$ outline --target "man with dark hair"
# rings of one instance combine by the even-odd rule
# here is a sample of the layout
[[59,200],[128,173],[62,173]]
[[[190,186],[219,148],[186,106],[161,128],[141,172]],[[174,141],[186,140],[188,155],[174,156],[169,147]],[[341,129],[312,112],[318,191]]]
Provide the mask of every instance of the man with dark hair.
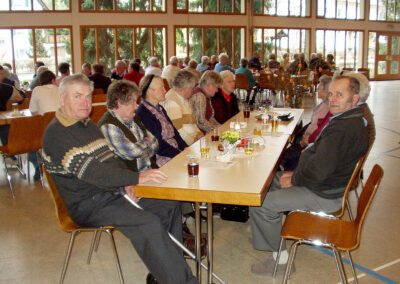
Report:
[[[129,239],[146,266],[160,283],[173,284],[198,283],[184,259],[183,254],[168,236],[167,232],[171,232],[177,239],[182,240],[181,213],[179,203],[174,201],[149,199],[143,198],[139,200],[135,195],[135,185],[140,183],[153,182],[160,183],[168,177],[156,168],[140,174],[130,171],[110,149],[104,137],[98,127],[88,118],[91,111],[91,103],[93,88],[93,84],[83,73],[66,77],[60,84],[60,101],[61,107],[56,113],[56,117],[46,128],[43,139],[43,157],[46,168],[52,177],[68,210],[69,215],[78,225],[94,227],[111,225],[115,227]],[[141,206],[144,210],[139,209],[132,205],[122,196],[125,192]]]
[[140,73],[140,64],[136,62],[131,62],[129,66],[129,72],[124,75],[123,79],[131,81],[135,83],[138,87],[141,79],[144,75],[143,73]]
[[9,79],[15,82],[15,86],[18,90],[20,87],[20,82],[18,77],[17,74],[12,72],[12,68],[11,64],[7,63],[4,63],[3,66],[8,68],[9,74]]
[[158,149],[158,141],[145,127],[141,121],[140,117],[134,114],[138,107],[137,101],[139,97],[140,90],[134,83],[124,80],[120,80],[111,84],[107,93],[107,106],[108,110],[99,121],[98,124],[111,150],[124,161],[128,168],[136,172],[142,173],[153,168],[157,168],[155,159],[155,155]]
[[58,87],[59,86],[61,81],[66,77],[70,75],[70,64],[66,63],[67,62],[63,62],[59,64],[58,69],[61,75],[57,78],[56,79],[55,83]]
[[55,84],[56,76],[52,71],[48,70],[40,74],[39,79],[41,86],[36,87],[33,91],[31,97],[29,108],[33,114],[38,114],[42,115],[47,112],[53,112],[57,110],[60,106],[59,101],[59,92],[58,88]]
[[255,52],[253,56],[254,57],[251,57],[248,63],[248,67],[251,68],[261,69],[261,65],[262,65],[260,61],[260,54],[257,52]]
[[[250,207],[250,215],[252,222],[253,244],[256,249],[266,251],[272,251],[274,255],[265,262],[253,264],[251,268],[253,273],[263,275],[272,275],[277,254],[279,248],[282,223],[282,217],[286,211],[304,210],[329,213],[337,211],[341,207],[344,191],[356,164],[360,157],[366,153],[368,145],[366,122],[363,116],[363,110],[356,105],[359,101],[360,84],[357,79],[347,76],[339,76],[334,79],[329,88],[329,111],[333,115],[314,143],[309,145],[301,155],[298,166],[291,172],[281,172],[277,173],[261,206],[262,207]],[[278,265],[277,273],[282,274],[284,273],[288,257],[287,249],[283,249]]]
[[100,64],[94,64],[93,67],[93,74],[88,76],[89,80],[94,82],[94,88],[97,89],[103,89],[103,92],[106,93],[108,88],[111,83],[111,79],[108,77],[104,76],[104,65]]
[[35,75],[34,73],[33,78],[37,77],[38,75],[37,71],[40,67],[45,66],[44,62],[40,61],[36,61],[35,66]]

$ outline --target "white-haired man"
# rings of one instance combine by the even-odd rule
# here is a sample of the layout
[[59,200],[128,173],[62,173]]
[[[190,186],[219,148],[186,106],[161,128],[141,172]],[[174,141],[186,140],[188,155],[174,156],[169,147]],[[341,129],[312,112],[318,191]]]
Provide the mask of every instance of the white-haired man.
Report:
[[214,69],[214,71],[219,73],[223,71],[228,70],[235,74],[235,70],[232,67],[228,66],[229,62],[229,56],[225,53],[221,53],[219,56],[219,63],[217,63]]
[[202,63],[198,64],[196,69],[202,73],[204,73],[206,71],[211,69],[209,65],[208,66],[209,61],[209,57],[208,56],[204,56],[201,58],[201,62]]
[[181,70],[178,66],[178,58],[175,56],[171,56],[169,62],[170,64],[165,67],[164,68],[161,75],[161,78],[166,79],[170,87],[172,87],[172,81],[177,73],[178,72]]
[[160,76],[161,78],[162,72],[162,71],[159,64],[157,57],[150,57],[148,60],[148,66],[145,71],[145,76],[153,74],[153,75]]
[[122,60],[117,60],[115,64],[115,69],[111,74],[111,79],[114,80],[122,80],[125,74],[126,70],[126,65],[124,61]]

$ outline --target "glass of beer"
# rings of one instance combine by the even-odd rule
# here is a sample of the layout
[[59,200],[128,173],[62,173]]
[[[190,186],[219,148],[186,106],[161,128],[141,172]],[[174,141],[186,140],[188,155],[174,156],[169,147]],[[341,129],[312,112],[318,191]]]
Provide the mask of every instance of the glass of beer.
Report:
[[200,150],[201,154],[208,154],[210,150],[210,147],[209,142],[206,137],[202,137],[200,140]]
[[219,140],[219,130],[218,128],[214,128],[212,131],[211,141],[214,142],[218,142]]
[[188,171],[189,178],[190,177],[198,177],[199,171],[199,165],[198,158],[195,156],[189,155],[188,157],[187,155],[188,161],[187,165]]
[[247,120],[250,116],[250,106],[246,105],[244,108],[243,112],[245,120],[246,118]]
[[252,155],[254,151],[254,139],[252,138],[246,138],[246,142],[244,146],[244,150],[245,154],[250,155]]

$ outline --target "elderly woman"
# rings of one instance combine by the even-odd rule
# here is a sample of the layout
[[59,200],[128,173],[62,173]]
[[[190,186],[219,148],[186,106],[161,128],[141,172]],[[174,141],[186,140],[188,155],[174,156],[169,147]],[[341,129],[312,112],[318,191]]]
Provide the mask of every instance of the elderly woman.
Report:
[[220,125],[214,116],[214,110],[211,103],[211,99],[218,91],[219,86],[222,84],[222,80],[219,74],[213,71],[206,71],[200,79],[199,86],[194,89],[191,98],[189,99],[193,114],[196,119],[197,125],[204,133],[208,133],[214,128],[220,127]]
[[225,70],[228,70],[232,72],[233,73],[235,73],[235,71],[232,67],[228,66],[229,62],[229,56],[225,53],[221,53],[219,56],[219,63],[216,64],[214,70],[214,71],[219,73]]
[[153,168],[157,168],[155,159],[155,155],[158,149],[158,140],[145,128],[140,118],[134,114],[138,107],[137,102],[139,95],[139,88],[133,83],[126,80],[118,80],[110,85],[107,95],[107,106],[108,110],[103,116],[97,124],[105,137],[110,148],[121,160],[125,162],[126,166],[133,171],[142,173]]
[[201,61],[201,63],[197,65],[197,68],[196,69],[202,73],[206,72],[206,71],[211,69],[209,65],[208,66],[209,61],[209,57],[207,56],[202,56]]
[[239,112],[238,104],[236,96],[233,93],[235,89],[235,81],[234,74],[227,70],[220,73],[222,80],[222,84],[220,88],[212,100],[212,105],[214,109],[215,113],[215,117],[217,121],[221,124],[225,123],[228,120]]
[[160,167],[166,163],[172,158],[178,154],[187,147],[187,145],[182,138],[172,123],[165,110],[159,103],[164,101],[166,92],[164,86],[162,78],[154,75],[147,75],[140,81],[140,88],[142,96],[142,101],[135,115],[139,117],[147,129],[155,136],[158,141],[159,147],[156,157],[157,165]]
[[196,123],[196,120],[193,115],[189,100],[192,95],[192,92],[196,84],[196,77],[189,71],[184,69],[179,71],[173,80],[172,83],[173,88],[169,90],[166,96],[166,100],[163,104],[169,117],[183,139],[188,145],[191,145],[203,135]]
[[250,89],[254,87],[256,83],[256,82],[252,73],[247,67],[248,65],[248,61],[246,58],[242,58],[240,62],[240,68],[237,69],[236,74],[242,74],[246,75],[249,83],[249,87]]
[[193,59],[191,60],[190,60],[188,65],[185,69],[191,72],[195,75],[196,79],[196,86],[200,80],[202,73],[196,69],[198,65],[197,61]]

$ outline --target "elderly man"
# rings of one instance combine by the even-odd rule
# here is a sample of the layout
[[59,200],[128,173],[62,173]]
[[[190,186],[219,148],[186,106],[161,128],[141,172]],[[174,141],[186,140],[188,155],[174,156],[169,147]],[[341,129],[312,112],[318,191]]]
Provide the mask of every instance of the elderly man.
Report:
[[161,77],[162,73],[162,71],[159,64],[157,57],[150,57],[148,60],[148,66],[145,71],[145,76],[152,74]]
[[178,58],[175,56],[171,56],[169,60],[169,62],[170,64],[165,67],[162,72],[161,77],[161,78],[166,79],[170,87],[172,87],[172,81],[177,73],[181,70],[180,69],[178,66]]
[[[341,207],[344,191],[356,164],[359,158],[366,153],[368,145],[366,128],[362,109],[356,106],[359,101],[360,82],[351,77],[342,76],[334,79],[329,88],[329,107],[332,118],[320,135],[302,154],[297,168],[292,172],[280,172],[275,177],[261,207],[250,207],[250,214],[252,222],[253,244],[256,249],[273,252],[273,256],[265,262],[254,264],[251,268],[253,273],[263,275],[272,275],[277,252],[279,248],[283,212],[298,210],[306,210],[329,213],[337,211]],[[283,249],[278,266],[278,273],[283,274],[286,266],[288,255],[287,251]]]
[[126,71],[126,65],[124,61],[122,60],[117,60],[115,64],[115,69],[111,74],[110,78],[113,80],[122,80]]
[[187,145],[191,145],[202,136],[202,133],[196,124],[196,120],[193,115],[189,100],[192,95],[192,92],[196,84],[196,79],[192,72],[184,69],[179,71],[172,82],[173,88],[168,91],[166,95],[166,100],[162,103],[166,111],[174,126],[178,131],[178,132]]
[[70,75],[70,65],[68,63],[64,62],[63,62],[59,64],[58,69],[59,73],[61,74],[60,76],[56,78],[55,84],[58,86],[59,86],[62,80],[66,77]]
[[7,63],[4,63],[3,66],[7,68],[9,72],[9,79],[15,82],[15,85],[14,86],[18,89],[20,89],[20,81],[17,74],[12,72],[12,68],[11,64]]
[[39,75],[48,70],[49,69],[45,66],[39,66],[37,70],[35,75],[36,75],[31,82],[29,86],[29,89],[33,91],[37,86],[40,86]]
[[196,69],[198,64],[196,60],[192,59],[193,60],[190,60],[188,65],[185,69],[191,72],[195,75],[196,79],[196,86],[198,82],[199,82],[202,75],[202,73]]
[[214,110],[212,106],[211,99],[218,91],[219,86],[222,84],[222,80],[219,74],[213,71],[206,71],[200,79],[199,86],[194,89],[191,96],[190,101],[191,105],[193,114],[196,119],[197,126],[205,133],[209,132],[214,128],[218,128],[220,125],[214,116]]
[[248,67],[251,68],[261,69],[261,65],[262,65],[260,61],[260,54],[257,52],[255,52],[253,56],[254,57],[251,57],[248,63]]
[[83,63],[81,69],[81,73],[87,76],[90,76],[92,73],[92,67],[90,63]]
[[208,66],[209,61],[209,57],[207,56],[202,56],[201,61],[201,63],[197,65],[196,69],[200,72],[203,73],[206,71],[211,69],[209,65]]
[[124,80],[120,80],[111,84],[107,93],[107,106],[108,110],[103,116],[98,123],[99,127],[107,141],[110,148],[126,165],[131,170],[141,173],[157,167],[155,159],[155,155],[158,149],[158,143],[156,138],[146,129],[141,120],[135,113],[138,107],[137,102],[140,92],[138,87],[134,83]]
[[210,66],[210,70],[214,70],[216,65],[217,64],[218,64],[217,56],[216,55],[212,55],[209,62],[208,63],[209,68]]
[[90,81],[93,81],[95,90],[96,89],[102,89],[104,93],[107,93],[107,90],[109,86],[111,83],[111,79],[108,77],[104,76],[104,65],[100,64],[94,64],[93,67],[93,74],[88,77]]
[[[139,174],[128,169],[115,155],[109,148],[104,137],[99,129],[88,117],[90,113],[93,84],[82,74],[65,77],[60,86],[60,96],[61,108],[57,111],[55,119],[46,128],[43,139],[43,155],[46,168],[53,178],[63,200],[67,207],[70,216],[78,225],[95,227],[109,225],[114,226],[130,239],[138,254],[152,274],[162,283],[198,283],[184,259],[182,253],[169,237],[167,231],[171,232],[176,238],[182,240],[181,214],[179,203],[171,201],[167,201],[147,199],[137,199],[134,194],[134,184],[145,183],[149,181],[160,182],[167,178],[165,174],[158,170],[150,170],[145,173]],[[131,205],[122,195],[124,191],[137,201],[144,209],[143,211]]]
[[212,105],[214,109],[215,113],[215,117],[217,121],[221,124],[225,123],[228,120],[239,112],[238,102],[236,97],[233,93],[235,89],[235,81],[234,74],[227,70],[220,73],[222,80],[222,84],[220,88],[212,100]]
[[214,69],[214,71],[219,73],[223,71],[228,70],[232,72],[233,73],[235,73],[235,71],[232,67],[228,66],[229,62],[229,56],[225,53],[221,53],[219,56],[219,63],[217,63]]

